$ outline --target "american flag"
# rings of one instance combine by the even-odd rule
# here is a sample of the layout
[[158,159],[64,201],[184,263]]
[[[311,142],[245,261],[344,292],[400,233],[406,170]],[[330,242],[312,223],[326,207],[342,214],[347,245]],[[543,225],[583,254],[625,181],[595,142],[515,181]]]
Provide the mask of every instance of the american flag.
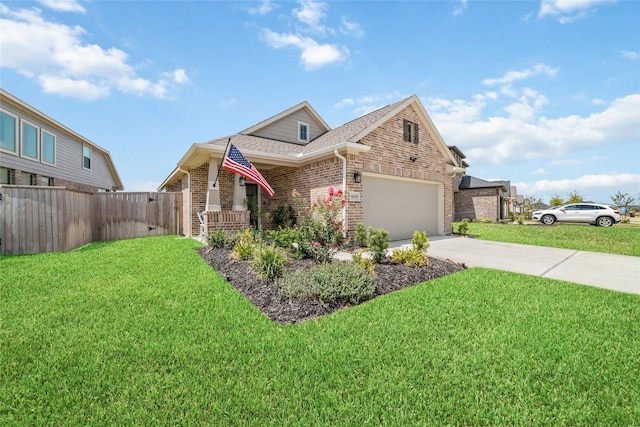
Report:
[[242,154],[232,143],[223,161],[222,166],[246,178],[251,180],[261,186],[267,193],[270,197],[274,195],[274,191],[263,176],[260,173]]

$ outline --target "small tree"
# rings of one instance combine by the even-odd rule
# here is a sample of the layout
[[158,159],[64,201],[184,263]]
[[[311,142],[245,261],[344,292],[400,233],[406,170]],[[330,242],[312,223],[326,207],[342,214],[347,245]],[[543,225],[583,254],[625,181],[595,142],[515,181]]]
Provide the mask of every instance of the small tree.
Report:
[[572,192],[567,193],[567,202],[565,203],[579,203],[584,202],[584,196],[577,192],[577,190],[573,190]]
[[549,204],[551,205],[549,206],[559,206],[563,204],[564,202],[562,198],[559,195],[555,194],[551,197]]
[[531,214],[537,205],[542,204],[542,199],[533,195],[528,195],[530,196],[525,195],[524,198],[524,206],[525,214],[527,219],[531,219]]
[[611,196],[610,197],[613,203],[619,207],[624,207],[625,209],[625,216],[629,209],[629,206],[633,204],[636,200],[627,193],[622,194],[619,190],[615,195]]

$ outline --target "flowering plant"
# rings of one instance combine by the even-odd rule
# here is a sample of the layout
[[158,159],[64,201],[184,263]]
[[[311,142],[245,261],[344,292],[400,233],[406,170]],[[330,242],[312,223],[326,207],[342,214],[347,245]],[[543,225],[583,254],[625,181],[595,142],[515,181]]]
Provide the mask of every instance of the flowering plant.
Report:
[[346,203],[341,189],[329,187],[327,197],[318,199],[310,205],[295,189],[292,195],[299,219],[299,227],[301,234],[301,246],[306,255],[320,263],[329,263],[343,243],[341,211]]

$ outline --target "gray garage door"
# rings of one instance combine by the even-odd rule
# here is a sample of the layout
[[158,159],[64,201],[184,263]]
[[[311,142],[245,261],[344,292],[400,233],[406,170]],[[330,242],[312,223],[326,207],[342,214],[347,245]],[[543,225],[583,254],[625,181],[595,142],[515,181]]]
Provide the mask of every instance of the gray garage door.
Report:
[[363,176],[363,192],[362,196],[363,210],[363,223],[374,228],[382,227],[389,232],[392,240],[412,239],[414,231],[425,231],[429,235],[439,235],[438,190],[438,184],[419,182],[421,181],[386,178],[375,176]]

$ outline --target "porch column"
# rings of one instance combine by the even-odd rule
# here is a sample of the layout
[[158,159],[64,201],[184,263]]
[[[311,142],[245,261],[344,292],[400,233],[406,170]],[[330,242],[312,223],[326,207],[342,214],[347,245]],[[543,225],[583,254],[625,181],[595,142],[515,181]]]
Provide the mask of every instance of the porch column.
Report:
[[209,162],[208,179],[207,191],[206,200],[206,211],[221,211],[219,186],[219,181],[214,185],[216,178],[218,174],[218,159],[211,157]]
[[240,175],[235,173],[234,178],[234,185],[233,202],[232,211],[244,211],[248,209],[245,205],[246,195],[246,187],[240,185]]

